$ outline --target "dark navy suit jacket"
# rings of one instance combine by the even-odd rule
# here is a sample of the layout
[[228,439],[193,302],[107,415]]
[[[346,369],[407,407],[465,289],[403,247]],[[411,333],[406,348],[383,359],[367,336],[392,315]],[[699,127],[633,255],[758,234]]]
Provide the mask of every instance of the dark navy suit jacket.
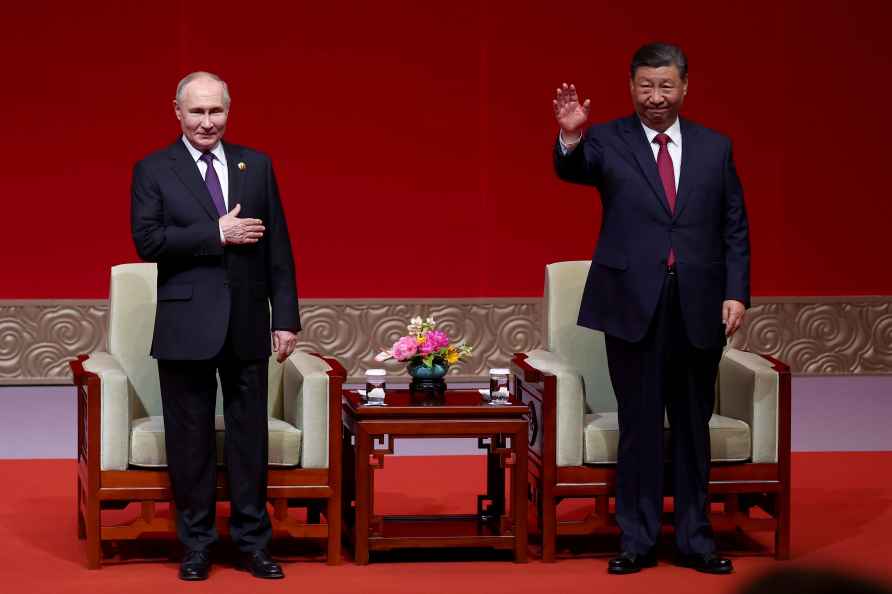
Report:
[[750,254],[747,219],[742,190],[733,161],[730,140],[723,135],[685,119],[681,119],[682,156],[675,211],[672,215],[661,183],[654,155],[637,115],[589,127],[580,146],[564,157],[558,143],[555,147],[555,168],[561,180],[595,186],[599,190],[603,209],[601,229],[581,303],[578,324],[634,343],[644,338],[660,298],[670,247],[675,250],[680,302],[689,341],[698,348],[715,348],[725,344],[721,302],[730,298],[750,305]]
[[286,223],[271,162],[266,155],[246,147],[224,143],[229,181],[228,203],[230,207],[241,204],[240,217],[261,218],[266,229],[261,241],[250,245],[221,245],[218,215],[198,168],[180,139],[170,146],[152,154],[135,165],[132,181],[131,228],[136,248],[141,258],[158,265],[158,298],[151,355],[159,359],[182,360],[206,360],[218,355],[228,334],[236,355],[245,360],[267,358],[271,351],[270,329],[298,331],[300,327],[294,264]]

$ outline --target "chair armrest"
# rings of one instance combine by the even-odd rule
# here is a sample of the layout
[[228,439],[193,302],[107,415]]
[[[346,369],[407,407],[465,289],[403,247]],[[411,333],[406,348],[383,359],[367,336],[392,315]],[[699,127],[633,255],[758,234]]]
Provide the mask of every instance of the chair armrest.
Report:
[[329,377],[328,373],[331,368],[325,360],[318,356],[301,351],[294,351],[284,363],[283,404],[284,420],[302,431],[301,468],[329,468]]
[[[98,376],[100,384],[100,401],[100,470],[126,470],[129,463],[130,429],[132,414],[127,375],[119,362],[110,354],[103,352],[95,352],[82,362],[84,371]],[[90,398],[95,396],[90,394]]]
[[556,466],[578,466],[583,464],[583,436],[585,416],[585,401],[582,376],[579,371],[559,355],[548,350],[534,350],[523,354],[527,357],[523,362],[541,374],[554,375],[556,388],[555,400],[556,420],[555,424],[556,454]]
[[789,425],[789,382],[781,382],[781,374],[790,372],[784,364],[757,354],[730,348],[725,351],[719,367],[718,411],[721,415],[741,420],[749,424],[752,432],[752,463],[777,463],[779,459],[779,447],[784,447],[780,433],[784,424]]

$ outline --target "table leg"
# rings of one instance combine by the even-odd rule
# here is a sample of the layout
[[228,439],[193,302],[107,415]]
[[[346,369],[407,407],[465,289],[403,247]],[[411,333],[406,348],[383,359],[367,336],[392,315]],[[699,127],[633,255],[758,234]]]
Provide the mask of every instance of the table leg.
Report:
[[342,471],[343,475],[342,490],[342,527],[349,538],[349,531],[355,527],[354,509],[352,505],[355,500],[356,493],[355,474],[355,452],[352,439],[353,435],[350,429],[345,427],[342,434],[343,439],[342,446]]
[[354,559],[355,563],[361,565],[369,564],[369,537],[371,497],[370,470],[369,462],[371,445],[371,439],[368,433],[357,424],[357,430],[355,436],[356,443],[355,448],[356,452],[355,467],[355,486],[356,490],[355,501],[355,526]]
[[486,459],[486,499],[490,502],[484,511],[482,519],[492,519],[499,521],[505,511],[505,471],[502,454],[497,451],[505,447],[505,438],[501,435],[494,435],[488,448]]
[[511,509],[513,517],[513,528],[515,539],[515,562],[522,563],[527,562],[527,548],[528,542],[527,519],[527,487],[528,483],[527,470],[527,429],[525,427],[513,434],[511,441],[514,452],[515,460],[512,470],[512,500]]

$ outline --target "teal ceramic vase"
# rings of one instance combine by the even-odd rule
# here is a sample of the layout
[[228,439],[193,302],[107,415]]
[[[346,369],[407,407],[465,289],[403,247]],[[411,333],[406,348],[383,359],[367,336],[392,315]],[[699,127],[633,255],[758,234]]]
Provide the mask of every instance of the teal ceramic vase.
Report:
[[445,397],[446,385],[444,378],[450,367],[444,359],[434,358],[432,366],[428,367],[419,359],[412,360],[406,369],[412,378],[409,389],[412,395],[421,399],[433,401],[441,400]]

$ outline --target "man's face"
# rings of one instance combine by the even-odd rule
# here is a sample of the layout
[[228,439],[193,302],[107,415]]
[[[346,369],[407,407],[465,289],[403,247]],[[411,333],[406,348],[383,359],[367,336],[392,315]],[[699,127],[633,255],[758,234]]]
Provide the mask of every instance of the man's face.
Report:
[[687,91],[687,79],[681,79],[677,66],[671,65],[655,68],[643,66],[637,68],[634,75],[630,80],[630,90],[635,110],[644,124],[659,132],[663,132],[675,122]]
[[189,82],[183,90],[183,96],[181,101],[174,101],[176,117],[180,122],[183,133],[192,146],[203,152],[213,149],[222,137],[225,131],[228,114],[228,106],[224,105],[223,90],[223,85],[219,82],[209,78],[200,78]]

